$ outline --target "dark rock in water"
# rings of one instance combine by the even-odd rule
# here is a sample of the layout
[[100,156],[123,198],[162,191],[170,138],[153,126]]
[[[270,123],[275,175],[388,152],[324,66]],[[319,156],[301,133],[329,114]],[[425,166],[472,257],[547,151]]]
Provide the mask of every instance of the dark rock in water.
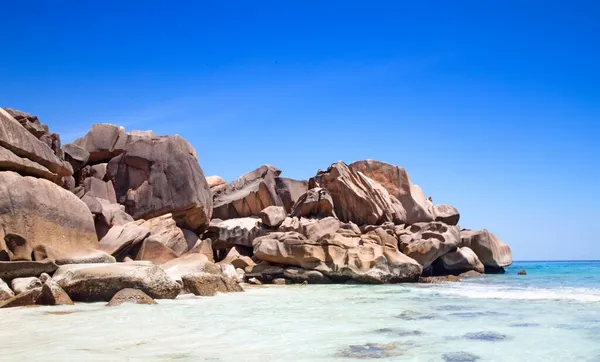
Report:
[[451,275],[447,276],[424,277],[420,277],[418,280],[419,283],[433,283],[454,282],[460,282],[460,280],[457,276]]
[[382,328],[375,331],[376,333],[389,334],[402,337],[413,336],[420,336],[425,334],[425,332],[418,330],[397,329],[391,328]]
[[526,270],[522,269],[524,270],[521,270],[516,274],[521,275],[527,275],[527,274]]
[[502,267],[493,267],[485,265],[485,274],[503,274],[506,272],[504,268]]
[[438,315],[434,313],[424,313],[413,311],[405,311],[400,314],[395,316],[395,318],[396,318],[413,321],[411,320],[422,320],[433,319],[437,317],[438,317]]
[[494,332],[477,332],[475,333],[468,333],[464,335],[464,338],[471,340],[490,341],[492,342],[501,341],[508,339],[506,335]]
[[451,352],[443,354],[443,360],[447,362],[471,362],[481,360],[481,357],[478,356],[474,354],[468,352],[464,352],[460,351],[462,352]]
[[537,323],[517,323],[509,325],[511,327],[536,327],[541,325]]
[[387,344],[368,343],[363,345],[351,345],[346,349],[339,353],[340,358],[341,357],[363,359],[371,359],[386,358],[395,357],[403,355],[406,351],[405,349],[401,349],[398,345],[393,343]]

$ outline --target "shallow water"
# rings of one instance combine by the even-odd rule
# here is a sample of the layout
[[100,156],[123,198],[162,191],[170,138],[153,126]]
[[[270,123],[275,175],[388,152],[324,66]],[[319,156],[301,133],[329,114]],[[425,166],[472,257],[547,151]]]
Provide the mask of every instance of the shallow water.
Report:
[[[112,308],[104,307],[104,303],[84,304],[68,307],[43,307],[0,310],[0,361],[113,360],[148,361],[347,361],[370,359],[388,361],[600,361],[600,262],[564,262],[558,263],[520,262],[509,268],[507,274],[472,278],[462,283],[393,285],[276,286],[248,288],[246,292],[207,297],[182,296],[175,300],[159,300],[159,305],[124,305]],[[528,276],[517,276],[516,272],[524,267]]]

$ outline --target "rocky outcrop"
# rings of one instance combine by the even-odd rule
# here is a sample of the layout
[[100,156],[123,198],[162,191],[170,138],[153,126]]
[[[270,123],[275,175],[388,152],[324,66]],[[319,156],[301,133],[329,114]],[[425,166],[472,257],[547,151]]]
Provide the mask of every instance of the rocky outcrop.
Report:
[[226,220],[213,219],[211,222],[206,235],[213,240],[213,249],[219,249],[228,248],[237,245],[251,247],[254,239],[264,233],[264,228],[263,230],[261,219],[254,217],[247,217],[243,218],[239,218]]
[[64,265],[60,267],[51,278],[59,284],[74,301],[92,302],[99,301],[109,301],[120,290],[128,288],[139,289],[154,299],[174,299],[180,292],[180,285],[169,277],[161,268],[150,263],[136,262],[128,263]]
[[58,251],[50,247],[39,245],[33,248],[34,260],[53,260],[57,265],[74,264],[99,263],[112,263],[117,262],[115,258],[109,254],[101,250],[83,248],[71,251],[67,253]]
[[80,138],[73,142],[77,146],[81,147],[89,153],[89,163],[107,162],[112,158],[122,153],[127,145],[128,136],[124,128],[109,124],[94,124],[89,131],[83,138]]
[[120,226],[114,226],[109,231],[100,241],[100,246],[101,250],[114,256],[119,260],[121,260],[126,256],[130,249],[150,236],[150,231],[148,228],[142,227],[133,222]]
[[84,187],[85,195],[87,195],[95,198],[107,200],[112,204],[117,204],[116,196],[113,184],[111,181],[106,182],[94,177],[90,177],[85,179],[84,183]]
[[380,283],[416,281],[423,268],[414,260],[399,252],[396,239],[380,228],[365,235],[355,234],[351,230],[338,228],[333,234],[325,228],[321,228],[315,225],[317,230],[312,230],[307,233],[308,237],[303,234],[294,231],[284,232],[274,232],[254,240],[254,255],[261,260],[284,265],[295,266],[311,270],[316,270],[335,280],[346,280],[350,279],[367,283]]
[[176,221],[178,226],[198,232],[202,232],[207,227],[212,215],[212,196],[202,170],[199,166],[195,151],[188,142],[178,136],[168,136],[164,137],[142,138],[128,144],[121,154],[111,159],[108,166],[107,176],[114,184],[118,202],[125,205],[127,213],[135,219],[148,219],[170,213]]
[[372,160],[363,160],[354,162],[348,166],[352,169],[361,173],[377,182],[385,188],[391,196],[398,200],[402,206],[403,211],[399,213],[400,223],[406,223],[411,224],[419,222],[426,222],[433,221],[434,217],[431,203],[425,198],[421,189],[417,185],[413,185],[410,180],[408,174],[404,168],[389,164],[384,162]]
[[14,291],[16,295],[22,294],[30,290],[42,287],[42,282],[36,277],[27,277],[23,278],[17,278],[12,280],[11,285],[12,290]]
[[308,181],[303,180],[301,181],[283,177],[275,177],[275,184],[276,192],[279,196],[287,213],[291,213],[293,207],[296,203],[300,197],[308,191]]
[[359,225],[378,225],[386,222],[403,223],[406,219],[406,212],[398,200],[390,196],[387,190],[378,183],[361,173],[356,171],[341,161],[332,165],[325,171],[321,171],[309,181],[309,188],[321,187],[327,190],[333,200],[334,209],[337,216],[343,222],[353,222]]
[[42,287],[41,293],[37,300],[37,304],[46,305],[73,305],[73,302],[69,296],[56,282],[51,279],[45,281]]
[[191,274],[189,275],[184,275],[182,278],[184,289],[198,296],[214,296],[219,292],[223,293],[228,292],[242,292],[243,290],[239,285],[237,279],[225,277],[221,275],[207,274],[195,275]]
[[71,176],[73,172],[71,165],[58,157],[55,153],[52,148],[32,134],[8,113],[4,109],[0,108],[0,146],[10,151],[15,155],[19,157],[28,159],[46,168],[51,172],[60,176]]
[[434,206],[435,220],[445,223],[449,225],[458,225],[459,219],[460,219],[460,215],[457,209],[450,205],[442,204]]
[[58,265],[52,260],[44,260],[42,261],[0,261],[0,279],[9,282],[15,278],[38,277],[44,273],[52,274],[58,269]]
[[141,243],[138,250],[135,254],[135,260],[145,260],[150,261],[155,264],[162,264],[177,258],[178,256],[174,251],[165,245],[158,241],[148,238]]
[[212,193],[215,194],[221,192],[226,186],[227,182],[220,177],[218,176],[207,176],[206,179],[208,185]]
[[113,226],[121,226],[134,221],[132,217],[124,211],[125,209],[123,205],[112,203],[107,200],[95,198],[95,199],[101,206],[101,213],[95,216],[94,220],[97,236],[99,240],[103,238]]
[[137,289],[128,288],[121,290],[114,295],[107,305],[108,306],[118,306],[124,303],[141,304],[145,304],[150,305],[157,304],[157,302],[142,291]]
[[15,296],[6,300],[0,302],[0,309],[5,308],[18,307],[31,306],[36,305],[38,299],[41,293],[42,288],[36,288]]
[[[59,254],[67,255],[72,252],[84,249],[96,249],[98,244],[93,217],[85,203],[72,193],[46,180],[30,177],[25,177],[13,172],[0,172],[0,226],[0,240],[4,239],[4,235],[11,234],[17,234],[24,238],[31,248],[40,245],[51,247]],[[0,249],[7,249],[0,244]]]
[[480,231],[466,230],[461,230],[460,235],[461,239],[460,244],[461,247],[468,247],[474,252],[486,268],[502,268],[512,264],[512,255],[510,247],[501,241],[493,234],[484,229]]
[[0,301],[3,301],[11,298],[14,297],[14,293],[8,285],[1,279],[0,280]]
[[0,170],[5,171],[13,171],[23,175],[32,176],[45,179],[57,184],[60,183],[61,177],[57,174],[52,172],[45,167],[26,158],[20,157],[4,147],[0,146]]
[[283,206],[283,203],[276,190],[275,179],[281,172],[281,171],[269,165],[264,165],[244,175],[228,184],[221,192],[215,195],[214,204],[213,217],[224,220],[235,218],[240,218],[254,216],[258,217],[263,209],[269,206]]
[[72,167],[74,172],[78,171],[87,164],[90,157],[90,153],[83,148],[73,143],[70,143],[63,145],[62,149],[65,155],[65,160],[70,163]]
[[194,254],[189,254],[170,261],[159,266],[165,271],[170,278],[180,282],[183,275],[213,274],[220,274],[220,267],[209,261],[209,259],[203,254],[196,253]]
[[395,228],[395,232],[399,240],[399,248],[403,253],[417,261],[424,267],[428,267],[438,258],[452,251],[456,250],[460,242],[460,232],[457,226],[450,226],[440,222],[432,222],[430,223],[419,223],[407,226],[404,228],[400,226]]
[[299,198],[292,208],[291,215],[298,217],[315,217],[319,218],[332,216],[336,217],[333,200],[331,196],[326,189],[317,187],[309,190]]
[[281,206],[269,206],[261,211],[260,216],[263,224],[271,228],[276,228],[280,226],[283,222],[287,216],[285,209]]
[[480,273],[484,273],[484,266],[481,262],[477,256],[470,248],[466,247],[462,247],[457,249],[456,251],[450,252],[441,257],[442,264],[445,270],[452,273],[458,274],[472,270],[474,270]]
[[320,272],[315,270],[309,270],[298,268],[292,267],[288,267],[283,272],[285,279],[289,280],[294,283],[299,284],[328,284],[332,283],[331,279],[324,275]]
[[139,226],[150,230],[150,235],[148,239],[162,244],[171,249],[177,256],[181,255],[189,250],[188,242],[184,234],[183,230],[176,225],[176,221],[172,216],[172,214],[166,214],[147,220],[139,220],[135,222]]

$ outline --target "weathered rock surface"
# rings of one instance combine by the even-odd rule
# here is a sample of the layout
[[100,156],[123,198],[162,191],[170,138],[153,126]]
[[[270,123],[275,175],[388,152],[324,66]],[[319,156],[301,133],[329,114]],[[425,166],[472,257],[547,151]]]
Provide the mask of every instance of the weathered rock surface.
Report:
[[434,206],[435,221],[443,222],[449,225],[458,225],[459,219],[460,219],[460,215],[457,209],[450,205],[442,204]]
[[189,250],[188,242],[184,234],[183,230],[176,226],[176,221],[172,216],[172,214],[166,214],[147,220],[139,220],[135,222],[137,225],[150,230],[150,235],[148,239],[158,242],[173,250],[177,256],[181,255]]
[[4,308],[17,307],[31,306],[36,305],[37,300],[41,293],[42,288],[36,288],[15,296],[6,300],[0,302],[0,309]]
[[46,179],[54,183],[59,183],[61,178],[58,174],[52,172],[45,167],[26,158],[20,157],[4,147],[0,146],[0,171],[13,171],[23,175],[37,177]]
[[341,161],[332,165],[325,171],[321,171],[309,181],[309,188],[320,187],[325,188],[331,196],[337,217],[343,222],[353,222],[359,225],[378,225],[390,221],[396,223],[403,223],[406,219],[406,212],[398,200],[390,196],[387,190],[380,184],[361,173],[356,171]]
[[195,151],[188,142],[178,136],[167,136],[165,137],[141,138],[134,142],[128,143],[122,154],[112,159],[108,164],[107,177],[113,180],[118,201],[126,207],[126,211],[135,219],[148,219],[170,213],[176,221],[178,226],[202,233],[210,221],[212,214],[212,195],[196,156]]
[[[0,172],[0,235],[0,239],[4,239],[5,234],[16,234],[22,236],[32,248],[38,245],[45,245],[65,254],[84,248],[95,249],[98,244],[92,215],[85,203],[72,193],[46,180],[32,177],[25,177],[13,172]],[[4,246],[0,245],[0,249]]]
[[406,228],[396,227],[395,232],[399,239],[399,248],[403,253],[417,261],[424,267],[428,267],[438,258],[452,251],[456,250],[460,242],[460,232],[457,226],[450,226],[440,222],[432,222],[428,223],[419,223],[408,226]]
[[44,260],[42,261],[0,261],[0,279],[8,282],[16,278],[37,277],[44,273],[52,274],[58,269],[58,265],[52,260]]
[[216,176],[207,176],[206,179],[208,185],[211,190],[214,188],[221,186],[226,185],[226,181],[221,178],[222,177]]
[[460,273],[472,270],[474,270],[480,273],[484,273],[484,266],[481,262],[477,256],[470,248],[466,247],[462,247],[457,249],[456,251],[450,252],[441,257],[442,264],[445,270],[456,273]]
[[403,211],[396,216],[400,218],[399,223],[406,223],[411,224],[419,222],[426,222],[433,221],[434,217],[431,203],[425,198],[421,189],[417,185],[413,185],[410,180],[408,174],[404,168],[392,165],[384,162],[372,160],[364,160],[354,162],[348,166],[352,169],[361,173],[371,179],[382,185],[389,193],[393,197],[401,203]]
[[72,143],[78,146],[89,152],[89,163],[107,162],[112,158],[122,153],[127,144],[128,136],[124,128],[109,124],[94,124],[89,131],[83,138],[78,139]]
[[217,292],[242,292],[243,290],[239,285],[238,281],[234,278],[229,278],[221,275],[205,274],[200,275],[184,275],[182,278],[184,289],[198,296],[213,296],[217,294]]
[[214,254],[212,246],[212,240],[208,238],[209,239],[198,240],[196,244],[186,253],[183,256],[191,254],[197,253],[205,255],[208,259],[209,261],[214,262]]
[[269,165],[264,165],[233,181],[217,194],[215,194],[213,214],[213,217],[224,220],[235,218],[240,218],[254,216],[260,216],[260,211],[269,206],[283,206],[283,203],[276,190],[275,179],[281,172],[281,171]]
[[62,253],[50,247],[39,245],[34,248],[33,252],[35,260],[43,260],[47,259],[52,260],[58,265],[71,264],[105,263],[112,263],[117,262],[115,258],[109,254],[101,250],[83,248],[66,253]]
[[316,270],[333,279],[341,280],[350,279],[367,283],[378,283],[416,281],[423,268],[414,260],[399,252],[397,248],[397,240],[382,229],[378,229],[365,235],[353,234],[350,230],[342,229],[341,233],[314,233],[308,238],[304,235],[297,232],[274,232],[254,240],[254,254],[260,260],[312,270]]
[[113,204],[117,203],[116,196],[114,188],[112,181],[108,181],[106,182],[94,177],[85,178],[84,185],[85,194],[93,197],[106,200]]
[[11,261],[32,261],[32,257],[33,249],[30,243],[28,243],[21,235],[9,233],[4,236],[4,241],[6,248],[7,253]]
[[65,155],[65,160],[70,163],[72,167],[75,172],[79,170],[86,165],[89,159],[90,155],[88,151],[81,147],[73,143],[69,143],[64,145],[63,145],[62,149]]
[[292,215],[298,217],[327,217],[331,216],[336,217],[334,209],[333,199],[327,190],[322,188],[317,187],[309,190],[301,196],[292,208]]
[[229,251],[225,257],[220,263],[225,263],[233,265],[236,269],[239,268],[244,270],[248,267],[253,267],[256,263],[250,257],[252,253],[246,253],[243,248],[238,246],[233,246]]
[[151,261],[155,264],[162,264],[177,258],[178,256],[174,251],[160,242],[155,240],[148,238],[141,243],[137,252],[135,256],[135,260],[144,260]]
[[493,234],[484,229],[480,231],[466,230],[461,230],[460,235],[461,238],[460,247],[467,247],[474,251],[484,266],[494,268],[501,268],[512,264],[512,255],[510,247],[501,241]]
[[11,298],[14,297],[15,294],[14,293],[8,285],[1,279],[0,280],[0,301],[6,300]]
[[0,146],[10,151],[15,155],[22,158],[26,158],[34,162],[39,164],[58,176],[70,176],[74,173],[70,164],[60,159],[48,145],[34,136],[7,112],[0,107]]
[[42,287],[41,293],[37,300],[37,304],[46,305],[73,305],[73,302],[69,296],[56,282],[49,278]]
[[154,299],[174,299],[179,293],[181,288],[179,284],[173,280],[159,267],[150,263],[138,262],[131,262],[127,263],[62,265],[52,277],[67,293],[75,301],[93,302],[98,301],[109,301],[120,290],[128,288],[139,289]]
[[129,288],[121,290],[114,295],[107,305],[108,306],[118,306],[124,303],[143,304],[153,305],[154,304],[158,304],[157,302],[141,290]]
[[123,205],[109,202],[111,201],[95,198],[101,205],[102,210],[101,213],[95,216],[95,221],[96,233],[100,241],[103,238],[113,226],[121,225],[121,226],[134,221],[132,217],[124,211],[125,209]]
[[119,260],[125,257],[129,249],[146,239],[150,235],[150,231],[148,228],[142,227],[133,222],[120,226],[113,226],[105,236],[100,241],[100,249],[114,256]]
[[285,209],[281,206],[269,206],[262,210],[260,214],[261,219],[263,224],[267,226],[272,228],[276,228],[280,226],[283,222],[287,216]]
[[41,123],[37,117],[21,111],[8,108],[4,108],[5,111],[16,120],[28,131],[37,138],[39,139],[46,134],[49,133],[48,126]]
[[209,261],[209,259],[203,254],[196,253],[194,254],[189,254],[170,261],[159,266],[167,273],[167,275],[172,279],[176,281],[181,281],[182,276],[190,274],[196,275],[203,274],[220,274],[220,267]]
[[11,285],[12,290],[14,291],[16,295],[22,294],[30,290],[42,287],[42,282],[36,277],[27,277],[23,278],[17,278],[12,280]]
[[300,197],[308,191],[308,181],[302,180],[302,181],[281,177],[276,177],[275,180],[276,193],[280,196],[284,207],[287,213],[291,213],[293,207],[296,203]]
[[264,228],[263,230],[261,219],[254,217],[243,217],[245,218],[240,218],[225,220],[213,219],[211,222],[206,235],[213,240],[213,248],[218,249],[227,248],[236,245],[251,247],[254,239],[264,233]]

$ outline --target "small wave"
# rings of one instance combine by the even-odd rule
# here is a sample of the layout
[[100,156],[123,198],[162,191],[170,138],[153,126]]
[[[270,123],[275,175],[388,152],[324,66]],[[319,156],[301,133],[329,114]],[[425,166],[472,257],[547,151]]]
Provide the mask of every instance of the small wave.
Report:
[[462,285],[460,286],[443,288],[435,290],[435,292],[447,295],[453,295],[475,299],[493,299],[516,300],[538,300],[561,301],[592,302],[600,302],[600,291],[596,289],[574,288],[547,289],[535,288],[503,288],[491,286],[484,286]]

